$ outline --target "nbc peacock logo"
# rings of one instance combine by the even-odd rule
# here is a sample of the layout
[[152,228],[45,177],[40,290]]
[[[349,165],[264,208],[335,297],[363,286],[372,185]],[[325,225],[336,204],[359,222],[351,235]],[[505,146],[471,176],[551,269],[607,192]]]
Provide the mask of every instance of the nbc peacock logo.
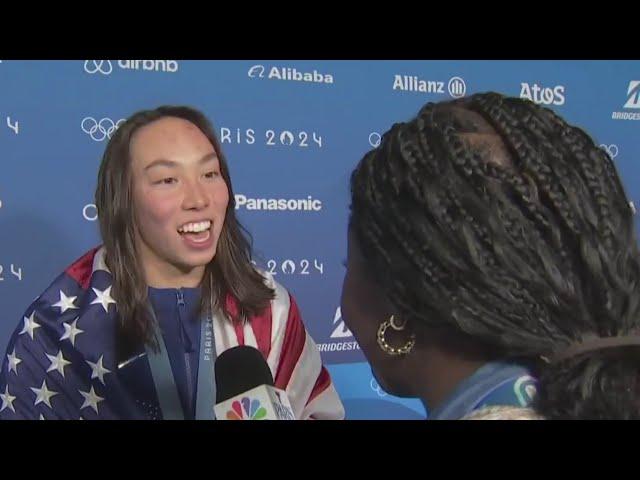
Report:
[[258,399],[251,399],[247,397],[243,397],[240,401],[234,401],[232,404],[232,408],[226,413],[227,420],[260,420],[265,418],[267,414],[266,408],[262,407]]

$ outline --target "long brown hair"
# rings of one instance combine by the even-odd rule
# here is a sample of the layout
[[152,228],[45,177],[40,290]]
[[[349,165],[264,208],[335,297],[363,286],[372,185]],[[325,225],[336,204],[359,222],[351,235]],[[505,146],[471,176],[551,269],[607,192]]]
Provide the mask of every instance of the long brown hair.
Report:
[[[130,142],[133,135],[138,129],[164,117],[175,117],[187,120],[199,128],[212,144],[219,160],[221,174],[228,188],[229,198],[224,224],[222,228],[215,257],[206,267],[202,283],[201,312],[221,308],[231,320],[239,321],[264,310],[274,295],[274,291],[265,285],[263,277],[256,271],[251,262],[251,237],[235,217],[235,200],[227,164],[211,123],[200,111],[184,106],[162,106],[156,109],[136,112],[117,130],[109,142],[103,156],[99,172],[95,197],[100,229],[106,252],[105,261],[113,277],[113,295],[117,302],[119,317],[121,352],[147,344],[157,348],[148,311],[147,287],[135,242],[135,224],[130,151]],[[230,312],[227,306],[227,297],[233,297],[237,308]]]

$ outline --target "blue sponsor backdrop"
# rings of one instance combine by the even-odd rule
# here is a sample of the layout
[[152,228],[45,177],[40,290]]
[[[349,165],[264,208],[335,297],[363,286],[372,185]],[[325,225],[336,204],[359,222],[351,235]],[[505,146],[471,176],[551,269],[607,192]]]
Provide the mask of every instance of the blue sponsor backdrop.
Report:
[[321,351],[351,418],[424,418],[425,412],[418,400],[390,397],[375,383],[353,336],[343,323],[338,306],[344,267],[349,175],[355,165],[393,123],[412,117],[424,103],[490,90],[527,98],[550,107],[591,134],[614,157],[632,200],[640,198],[637,160],[640,156],[640,61],[191,61],[155,60],[13,61],[0,61],[0,349],[3,353],[10,334],[17,325],[28,305],[68,264],[99,242],[93,197],[98,167],[106,142],[121,120],[134,112],[164,104],[188,104],[204,111],[213,122],[229,162],[241,222],[252,232],[258,264],[269,271],[297,297],[307,327]]

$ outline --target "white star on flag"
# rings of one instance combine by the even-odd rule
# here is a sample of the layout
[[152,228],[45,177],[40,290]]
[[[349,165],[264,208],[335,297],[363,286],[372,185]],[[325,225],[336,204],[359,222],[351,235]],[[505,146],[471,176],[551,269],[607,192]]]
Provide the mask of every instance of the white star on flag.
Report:
[[51,363],[47,371],[48,372],[56,370],[61,374],[64,379],[64,368],[68,365],[72,363],[64,358],[60,349],[56,357],[48,354],[46,354]]
[[92,385],[89,392],[85,392],[79,391],[79,392],[85,399],[81,409],[88,407],[91,407],[98,414],[98,403],[105,399],[96,394]]
[[0,398],[2,401],[2,405],[0,408],[0,412],[1,412],[7,408],[7,407],[15,413],[15,410],[13,406],[13,401],[15,401],[16,397],[9,394],[8,388],[8,384],[5,389],[5,393],[4,394],[0,393]]
[[14,348],[12,353],[8,355],[7,354],[8,362],[8,371],[10,372],[13,370],[17,375],[17,368],[18,364],[22,362],[22,360],[16,356],[15,352],[15,348]]
[[66,295],[61,289],[59,292],[60,296],[60,300],[56,303],[52,305],[55,307],[59,307],[61,311],[61,314],[65,312],[70,309],[78,309],[78,307],[74,305],[74,301],[76,300],[77,296],[67,297]]
[[91,379],[99,378],[100,382],[106,385],[103,378],[106,373],[110,373],[110,370],[104,368],[103,363],[103,355],[101,355],[97,363],[95,363],[88,361],[86,362],[92,367],[92,372]]
[[78,321],[77,317],[71,324],[63,323],[63,325],[65,332],[60,339],[61,341],[65,339],[70,339],[72,345],[75,346],[75,337],[79,334],[84,332],[83,330],[79,329],[76,325]]
[[35,329],[40,328],[40,325],[34,320],[35,309],[29,317],[24,317],[24,325],[23,329],[20,333],[20,335],[25,334],[23,333],[28,333],[32,340],[34,339],[34,333]]
[[112,287],[110,286],[103,291],[96,288],[92,288],[96,295],[96,299],[94,299],[90,304],[101,304],[107,314],[108,312],[108,308],[111,303],[116,303],[111,296],[110,293]]
[[51,397],[52,397],[58,394],[58,392],[48,390],[46,384],[46,380],[44,380],[40,389],[33,387],[30,389],[37,395],[35,400],[34,405],[38,405],[40,403],[44,403],[50,408],[52,408],[51,403]]

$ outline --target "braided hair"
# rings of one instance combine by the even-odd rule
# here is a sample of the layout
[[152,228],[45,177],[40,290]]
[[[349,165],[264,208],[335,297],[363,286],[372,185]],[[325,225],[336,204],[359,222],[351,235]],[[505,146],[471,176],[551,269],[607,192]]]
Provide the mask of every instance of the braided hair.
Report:
[[[554,112],[529,101],[486,92],[455,101],[425,105],[410,122],[394,124],[383,136],[379,146],[365,155],[351,177],[351,228],[368,262],[369,272],[412,326],[442,327],[491,347],[502,356],[535,359],[550,357],[588,334],[602,337],[623,335],[640,326],[640,259],[633,226],[633,212],[611,158],[582,129],[569,125]],[[590,352],[547,365],[541,362],[535,408],[547,418],[640,418],[640,346]]]

